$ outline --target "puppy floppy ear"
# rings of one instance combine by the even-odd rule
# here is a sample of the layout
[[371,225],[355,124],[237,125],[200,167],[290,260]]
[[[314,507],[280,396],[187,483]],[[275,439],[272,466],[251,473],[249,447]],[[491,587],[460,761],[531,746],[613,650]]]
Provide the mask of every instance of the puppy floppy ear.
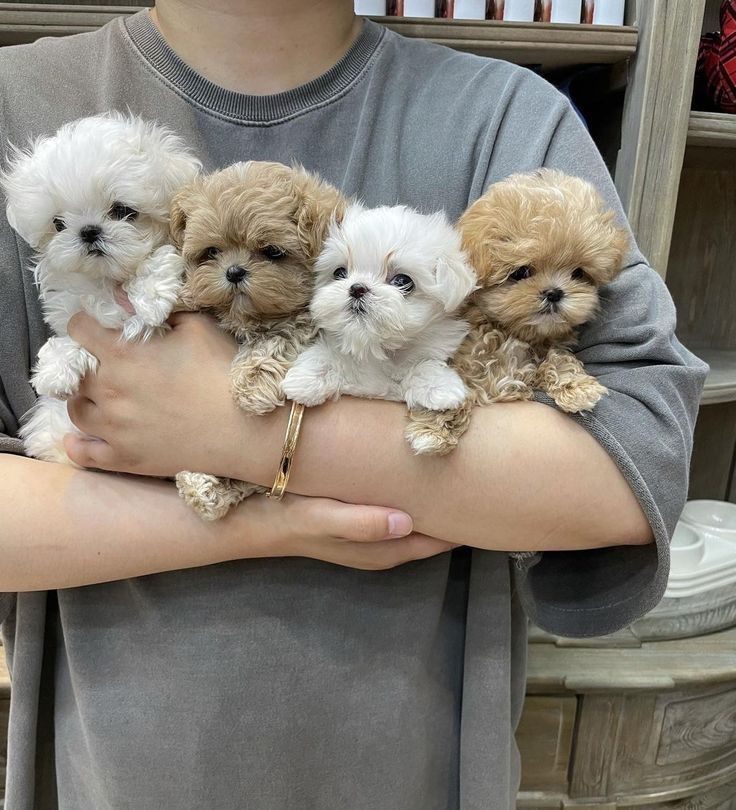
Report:
[[173,197],[170,210],[170,222],[169,224],[171,239],[174,245],[180,250],[182,249],[186,227],[188,212],[192,204],[198,185],[196,181],[182,188]]
[[477,287],[477,277],[460,245],[460,235],[449,223],[444,214],[438,214],[433,217],[432,228],[444,235],[444,248],[437,259],[434,270],[437,295],[444,307],[445,312],[451,313],[457,310],[464,301]]
[[340,222],[344,216],[348,201],[335,187],[300,166],[294,166],[292,170],[293,174],[293,189],[297,202],[296,221],[298,238],[304,247],[306,255],[311,259],[315,259],[321,250],[331,222]]
[[50,139],[39,139],[26,151],[10,145],[10,161],[8,166],[0,171],[0,187],[6,198],[6,218],[9,224],[25,242],[34,248],[38,248],[43,240],[43,229],[51,223],[41,223],[43,207],[42,179],[36,169],[33,158],[33,149],[44,145]]
[[9,202],[6,206],[6,218],[9,225],[14,230],[26,241],[29,241],[22,233],[17,220],[15,214],[13,207],[12,207]]
[[445,311],[451,313],[457,310],[463,302],[477,287],[475,274],[462,253],[449,253],[444,256],[440,257],[435,267],[437,285],[440,292]]
[[602,247],[599,256],[600,266],[598,270],[596,281],[601,285],[605,285],[611,282],[622,271],[631,247],[630,237],[628,231],[616,225],[613,212],[608,212],[602,228],[607,238],[607,244]]

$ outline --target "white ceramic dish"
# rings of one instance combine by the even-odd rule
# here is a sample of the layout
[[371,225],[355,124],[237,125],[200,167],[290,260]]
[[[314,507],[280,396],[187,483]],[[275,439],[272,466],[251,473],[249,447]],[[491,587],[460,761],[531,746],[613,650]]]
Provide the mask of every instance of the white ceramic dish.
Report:
[[709,590],[731,586],[736,588],[736,505],[718,501],[689,501],[676,527],[671,544],[671,571],[665,596],[672,598],[690,597]]
[[712,500],[696,500],[687,502],[680,520],[700,530],[716,530],[720,533],[724,533],[725,538],[731,538],[736,542],[736,504]]
[[702,562],[705,552],[705,541],[703,535],[683,522],[678,522],[671,543],[671,571],[685,572],[691,570]]

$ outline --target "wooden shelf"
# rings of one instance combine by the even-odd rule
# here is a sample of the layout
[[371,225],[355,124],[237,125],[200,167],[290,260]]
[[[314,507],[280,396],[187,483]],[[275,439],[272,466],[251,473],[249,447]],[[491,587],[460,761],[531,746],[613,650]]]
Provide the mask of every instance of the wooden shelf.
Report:
[[698,349],[691,350],[710,365],[710,372],[706,381],[701,404],[712,404],[736,401],[736,350]]
[[693,111],[690,115],[687,136],[687,145],[692,146],[718,148],[736,148],[736,115],[721,113],[713,113]]
[[438,19],[421,19],[386,17],[372,18],[403,36],[422,38],[460,50],[487,56],[496,57],[520,64],[540,65],[546,69],[578,64],[615,63],[628,59],[636,51],[638,36],[637,28],[624,26],[620,27],[491,21],[462,21]]
[[45,36],[62,36],[95,30],[118,16],[129,15],[140,11],[141,7],[129,6],[71,5],[11,3],[0,3],[0,46],[28,43]]
[[736,676],[734,665],[734,650],[736,646],[736,627],[718,633],[686,639],[649,642],[641,642],[637,648],[586,648],[570,646],[563,640],[559,643],[532,643],[529,647],[527,693],[532,694],[550,694],[564,692],[594,693],[599,692],[626,692],[630,690],[656,690],[733,683]]
[[[386,17],[375,17],[376,21],[405,36],[423,38],[461,50],[501,58],[521,64],[533,64],[549,68],[589,63],[616,63],[628,59],[637,50],[637,28],[486,21],[464,21]],[[94,30],[115,17],[135,13],[142,8],[133,6],[67,5],[51,4],[0,3],[0,46],[31,42],[42,36],[59,36]]]

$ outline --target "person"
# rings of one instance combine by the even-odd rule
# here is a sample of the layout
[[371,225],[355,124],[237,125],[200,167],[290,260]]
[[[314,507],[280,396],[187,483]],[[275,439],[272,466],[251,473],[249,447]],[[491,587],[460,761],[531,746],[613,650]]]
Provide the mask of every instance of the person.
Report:
[[[346,398],[307,411],[287,497],[280,503],[255,496],[218,523],[205,525],[189,512],[165,477],[189,468],[271,485],[280,456],[288,408],[260,418],[237,411],[226,389],[233,342],[204,314],[177,315],[170,333],[142,345],[123,345],[86,315],[75,316],[70,333],[100,360],[100,369],[68,404],[74,422],[96,440],[68,439],[67,450],[80,467],[132,474],[122,476],[25,459],[15,432],[35,397],[28,382],[30,365],[45,337],[27,249],[3,219],[0,223],[0,418],[3,434],[0,461],[0,612],[12,680],[6,810],[192,807],[420,810],[513,806],[520,775],[513,735],[523,701],[526,615],[550,632],[581,637],[615,631],[656,605],[668,573],[668,540],[685,499],[693,425],[706,368],[676,341],[674,308],[661,279],[634,247],[622,274],[605,292],[600,317],[582,330],[578,357],[611,391],[590,416],[568,417],[544,399],[479,408],[458,450],[446,458],[413,457],[404,441],[402,404]],[[159,0],[154,9],[116,20],[95,32],[5,49],[0,54],[1,130],[16,145],[80,116],[126,108],[182,133],[209,171],[242,159],[296,160],[369,205],[400,202],[455,218],[494,180],[545,165],[585,177],[623,214],[601,157],[565,97],[524,68],[406,39],[354,16],[351,0]]]

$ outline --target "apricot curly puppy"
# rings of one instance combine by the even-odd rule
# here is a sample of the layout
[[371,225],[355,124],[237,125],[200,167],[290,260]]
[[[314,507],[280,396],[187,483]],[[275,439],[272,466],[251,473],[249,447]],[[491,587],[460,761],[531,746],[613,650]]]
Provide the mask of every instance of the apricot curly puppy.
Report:
[[607,209],[601,196],[589,182],[546,168],[530,174],[517,174],[491,186],[463,215],[458,223],[465,249],[478,276],[479,289],[471,295],[464,317],[471,323],[471,330],[452,361],[471,393],[466,404],[457,410],[440,412],[414,410],[405,435],[416,453],[446,454],[455,447],[468,426],[473,406],[506,401],[532,399],[534,389],[547,393],[562,410],[570,413],[591,410],[607,390],[590,375],[571,351],[577,341],[576,328],[594,318],[599,306],[599,288],[611,282],[620,271],[628,246],[628,233],[615,225],[613,212]]
[[[173,202],[171,224],[173,237],[182,252],[187,268],[181,303],[187,308],[212,312],[224,329],[235,336],[240,346],[232,364],[230,384],[233,397],[240,407],[253,414],[263,414],[284,403],[281,385],[286,372],[299,353],[313,339],[315,331],[308,310],[313,287],[313,266],[331,221],[342,215],[347,200],[333,187],[300,167],[290,168],[280,163],[248,161],[200,178],[180,191]],[[177,489],[188,504],[205,520],[219,520],[233,506],[255,492],[266,491],[256,485],[202,473],[182,472],[176,476]]]

